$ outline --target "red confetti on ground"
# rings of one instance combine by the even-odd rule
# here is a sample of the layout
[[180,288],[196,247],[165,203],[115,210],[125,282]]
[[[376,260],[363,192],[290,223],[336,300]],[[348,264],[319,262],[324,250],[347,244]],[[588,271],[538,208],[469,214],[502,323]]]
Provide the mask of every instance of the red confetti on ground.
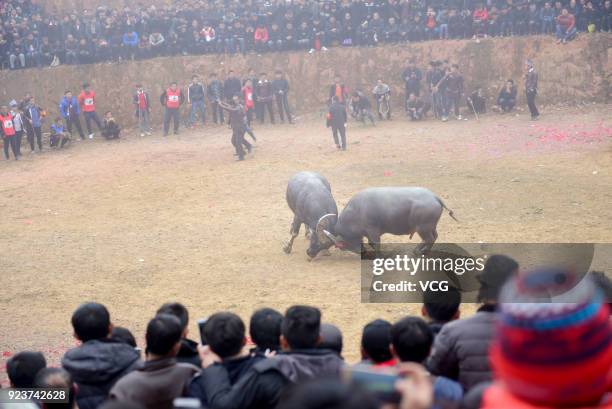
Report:
[[385,177],[388,177],[392,175],[392,172],[390,171],[384,171],[384,173],[383,173]]

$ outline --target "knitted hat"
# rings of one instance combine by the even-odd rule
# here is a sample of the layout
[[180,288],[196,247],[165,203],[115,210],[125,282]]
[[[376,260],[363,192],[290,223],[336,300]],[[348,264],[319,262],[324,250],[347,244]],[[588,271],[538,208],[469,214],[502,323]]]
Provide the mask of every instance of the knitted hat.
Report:
[[602,302],[602,297],[589,279],[581,279],[564,271],[551,269],[534,272],[516,277],[505,285],[500,296],[501,305],[497,336],[491,348],[491,363],[496,375],[512,394],[524,401],[539,405],[571,407],[598,403],[606,393],[612,391],[612,328],[607,305]]

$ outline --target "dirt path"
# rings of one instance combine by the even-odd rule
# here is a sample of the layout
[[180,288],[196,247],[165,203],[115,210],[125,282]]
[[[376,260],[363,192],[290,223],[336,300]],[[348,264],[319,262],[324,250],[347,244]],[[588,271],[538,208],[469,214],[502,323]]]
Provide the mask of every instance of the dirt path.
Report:
[[[440,241],[470,242],[479,240],[493,242],[611,241],[612,209],[612,123],[609,105],[580,110],[556,110],[535,123],[522,117],[489,115],[478,123],[472,120],[444,124],[431,121],[415,123],[400,119],[365,128],[352,123],[349,129],[349,151],[338,153],[320,119],[303,120],[296,126],[257,127],[258,143],[254,154],[241,164],[233,161],[228,129],[220,127],[188,132],[163,140],[159,134],[143,139],[131,133],[117,143],[98,140],[76,143],[66,151],[27,155],[20,161],[0,162],[0,249],[0,315],[4,318],[0,338],[1,361],[14,351],[30,348],[43,350],[53,359],[72,344],[70,314],[81,301],[96,300],[109,306],[115,324],[130,327],[142,341],[144,326],[161,302],[178,300],[188,305],[194,319],[225,308],[236,312],[246,319],[255,308],[269,306],[283,310],[294,302],[321,306],[326,321],[338,324],[344,332],[347,358],[357,360],[360,329],[367,321],[381,316],[390,320],[421,310],[419,305],[364,305],[360,303],[358,258],[338,252],[310,263],[305,257],[306,241],[298,238],[292,255],[282,253],[282,242],[287,239],[291,216],[283,197],[288,178],[298,170],[317,170],[329,178],[340,209],[357,190],[376,185],[422,185],[439,194],[461,219],[460,224],[443,215],[439,227]],[[192,323],[193,338],[197,338],[197,327]]]

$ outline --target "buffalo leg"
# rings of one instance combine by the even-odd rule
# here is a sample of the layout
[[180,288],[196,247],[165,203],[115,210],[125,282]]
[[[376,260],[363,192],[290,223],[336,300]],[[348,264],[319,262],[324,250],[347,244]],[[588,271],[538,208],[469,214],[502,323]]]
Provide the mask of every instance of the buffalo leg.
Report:
[[420,255],[424,254],[430,250],[433,246],[438,236],[436,228],[429,229],[419,230],[418,233],[422,240],[422,242],[417,246],[416,251]]
[[299,231],[302,223],[295,215],[290,230],[291,237],[290,238],[283,248],[284,252],[288,254],[292,252],[292,246],[295,239],[299,234]]
[[368,231],[366,235],[368,242],[369,246],[371,247],[375,254],[377,256],[380,252],[380,247],[381,235],[379,232],[375,231]]

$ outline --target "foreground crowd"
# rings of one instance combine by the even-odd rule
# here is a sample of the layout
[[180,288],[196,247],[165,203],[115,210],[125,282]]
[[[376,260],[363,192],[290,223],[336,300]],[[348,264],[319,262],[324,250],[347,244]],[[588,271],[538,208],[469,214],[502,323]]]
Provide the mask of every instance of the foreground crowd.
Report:
[[448,0],[427,1],[389,0],[286,1],[282,0],[214,1],[202,0],[176,1],[174,5],[158,8],[141,4],[134,8],[117,9],[101,6],[94,10],[61,14],[51,13],[34,0],[4,0],[0,4],[0,66],[12,69],[150,58],[160,56],[214,53],[258,52],[296,50],[323,51],[332,46],[373,46],[378,44],[438,39],[545,34],[555,33],[560,42],[570,41],[579,32],[608,31],[612,30],[612,8],[609,0],[590,0],[526,1],[498,0],[459,2]]
[[[252,145],[245,138],[246,133],[256,142],[252,128],[254,119],[263,124],[267,119],[274,125],[279,118],[281,123],[293,124],[294,118],[289,102],[290,85],[285,73],[276,70],[271,81],[266,72],[257,73],[251,68],[241,79],[231,68],[223,79],[218,78],[216,72],[210,72],[206,83],[195,74],[184,92],[175,80],[160,94],[159,101],[163,108],[163,136],[168,136],[172,122],[174,135],[178,135],[181,124],[181,107],[189,105],[189,115],[183,119],[188,127],[207,124],[207,116],[215,125],[227,123],[232,130],[232,143],[238,160],[243,160],[247,151],[251,153]],[[481,88],[477,87],[468,94],[464,88],[464,79],[459,66],[448,61],[432,61],[424,75],[414,59],[410,59],[400,76],[404,84],[403,103],[406,116],[414,121],[426,119],[430,110],[436,119],[446,122],[452,116],[461,121],[463,104],[476,118],[487,112],[487,100]],[[338,75],[329,88],[326,121],[338,149],[346,150],[347,142],[346,127],[349,116],[359,122],[375,125],[376,120],[390,120],[392,116],[391,87],[380,77],[370,90],[358,89],[351,92]],[[119,139],[121,130],[111,111],[105,112],[102,122],[98,116],[96,94],[86,81],[77,97],[71,90],[65,90],[58,104],[59,114],[49,125],[49,147],[62,149],[71,142],[73,133],[77,131],[81,140],[94,138],[94,124],[105,139]],[[19,159],[25,134],[32,153],[43,148],[43,127],[48,112],[38,105],[34,96],[28,92],[20,102],[13,100],[8,106],[0,106],[0,133],[3,141],[4,155],[7,160],[12,149],[14,159]],[[151,115],[152,101],[146,88],[139,83],[130,97],[141,136],[151,135]],[[532,120],[537,120],[540,114],[535,101],[538,90],[538,75],[531,60],[525,64],[524,86],[525,94]],[[501,113],[513,112],[517,102],[517,87],[513,79],[509,79],[500,90],[494,108]],[[86,135],[80,118],[85,120]],[[370,98],[375,100],[375,110]]]
[[[146,327],[146,344],[142,351],[128,329],[113,326],[108,310],[99,303],[86,303],[77,308],[72,317],[72,328],[81,345],[66,352],[59,368],[48,368],[42,353],[25,351],[12,356],[7,363],[8,376],[13,387],[48,387],[69,389],[69,403],[41,406],[60,409],[170,409],[174,407],[243,408],[375,409],[380,408],[420,409],[439,408],[612,408],[612,324],[608,302],[612,298],[610,281],[603,273],[589,273],[586,279],[579,280],[571,274],[556,270],[545,270],[518,274],[519,266],[512,258],[496,255],[489,258],[480,276],[479,307],[474,315],[459,320],[460,294],[456,289],[443,294],[425,293],[422,317],[406,316],[392,323],[380,318],[364,325],[360,343],[362,361],[352,366],[343,360],[343,333],[335,326],[322,320],[320,309],[308,306],[293,305],[283,315],[270,308],[260,309],[251,316],[248,329],[239,316],[229,312],[218,312],[198,322],[201,332],[200,344],[187,338],[189,318],[188,310],[180,303],[168,303],[159,308]],[[573,299],[563,304],[550,303],[550,293],[572,288]],[[180,396],[192,399],[176,401]]]

